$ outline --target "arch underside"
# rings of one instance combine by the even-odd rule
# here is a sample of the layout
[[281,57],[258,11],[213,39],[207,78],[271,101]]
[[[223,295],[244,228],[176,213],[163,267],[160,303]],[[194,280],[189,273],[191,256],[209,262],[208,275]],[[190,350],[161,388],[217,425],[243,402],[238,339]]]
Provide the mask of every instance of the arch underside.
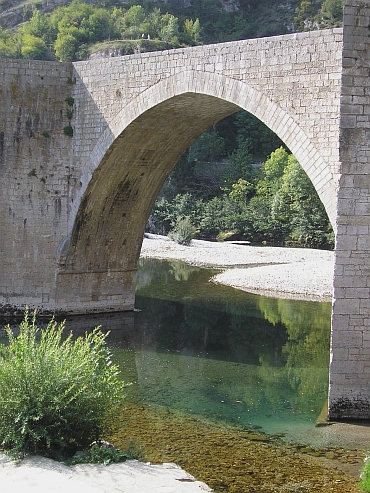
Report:
[[[320,161],[318,154],[310,142],[304,142],[303,133],[294,121],[270,101],[248,89],[243,92],[234,81],[228,95],[226,81],[215,76],[214,85],[207,84],[208,95],[200,92],[196,78],[190,78],[187,87],[166,82],[166,91],[149,89],[149,96],[122,109],[111,123],[107,133],[102,135],[100,145],[96,145],[95,159],[98,164],[86,189],[75,220],[69,249],[60,266],[59,277],[63,301],[68,294],[66,286],[76,285],[80,291],[86,291],[86,301],[91,296],[102,301],[102,291],[109,292],[108,284],[117,285],[110,299],[119,300],[123,293],[134,292],[135,284],[135,273],[146,222],[154,202],[166,178],[183,153],[200,135],[218,121],[242,109],[252,112],[277,134],[295,154],[298,160],[301,147],[316,161]],[[295,137],[300,139],[300,146],[295,144]],[[143,107],[143,100],[152,102]],[[73,282],[67,280],[69,276],[74,275]],[[134,304],[131,296],[130,307]]]
[[140,250],[144,228],[154,202],[167,176],[186,149],[206,130],[216,122],[241,109],[228,102],[219,100],[211,96],[187,93],[168,100],[152,108],[132,122],[117,138],[94,173],[76,218],[71,244],[66,261],[66,268],[76,270],[135,269]]

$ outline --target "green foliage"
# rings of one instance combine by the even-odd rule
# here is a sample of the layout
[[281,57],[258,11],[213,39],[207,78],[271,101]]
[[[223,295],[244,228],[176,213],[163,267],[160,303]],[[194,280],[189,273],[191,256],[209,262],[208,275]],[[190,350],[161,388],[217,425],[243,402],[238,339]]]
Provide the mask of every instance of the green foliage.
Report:
[[290,224],[290,232],[289,237],[292,241],[302,245],[314,247],[326,247],[333,244],[334,238],[325,210],[310,180],[294,156],[290,155],[288,160],[288,164],[284,170],[280,194],[281,202],[281,211],[284,215],[283,209],[285,208],[285,214]]
[[306,31],[314,29],[318,29],[314,21],[317,11],[313,2],[305,0],[300,3],[300,4],[295,13],[296,14],[293,21],[296,31]]
[[322,5],[321,10],[322,19],[321,20],[321,27],[329,27],[340,26],[342,22],[344,5],[343,4],[343,0],[325,0]]
[[72,137],[73,135],[73,127],[70,125],[68,125],[63,128],[63,133],[67,136]]
[[42,14],[37,10],[35,10],[30,20],[22,26],[20,30],[24,36],[30,35],[42,40],[47,44],[49,44],[53,41],[54,35],[49,19],[49,16],[46,14]]
[[229,196],[230,200],[239,204],[245,205],[247,200],[252,196],[255,189],[254,185],[246,180],[239,178],[237,182],[232,184],[231,189]]
[[76,56],[76,52],[78,48],[78,41],[73,34],[69,33],[62,34],[58,34],[58,36],[55,42],[54,49],[55,47],[55,54],[58,60],[62,62],[66,62],[74,60]]
[[237,141],[239,147],[243,141],[248,142],[249,148],[249,153],[253,156],[254,162],[263,160],[276,149],[284,145],[277,135],[270,130],[267,126],[256,117],[246,111],[241,111],[234,115]]
[[[69,5],[58,7],[49,15],[40,13],[38,4],[25,6],[23,23],[17,33],[9,32],[10,39],[6,42],[0,38],[0,56],[20,58],[29,56],[27,48],[21,53],[23,35],[32,35],[44,41],[49,50],[48,57],[54,52],[57,60],[66,59],[65,51],[59,46],[66,43],[65,35],[72,35],[78,43],[72,51],[74,59],[82,59],[88,56],[93,45],[104,41],[124,39],[131,40],[139,40],[143,34],[146,40],[161,40],[169,45],[165,48],[183,45],[196,45],[202,43],[214,43],[282,34],[286,34],[294,29],[300,31],[340,25],[342,17],[342,0],[314,0],[308,1],[292,0],[287,4],[278,0],[251,0],[239,2],[236,10],[226,10],[224,4],[218,0],[198,0],[189,7],[189,3],[176,0],[128,0],[119,4],[114,0],[104,0],[95,5],[74,0]],[[272,148],[260,153],[261,159],[281,144],[275,143]],[[54,44],[58,36],[59,40],[58,54],[56,53]],[[16,0],[13,7],[22,2]],[[72,57],[69,49],[67,59]],[[165,6],[165,13],[159,10]],[[159,44],[155,49],[163,49]]]
[[30,34],[28,34],[23,37],[23,44],[21,48],[21,54],[23,58],[30,59],[35,59],[39,60],[48,59],[48,49],[46,44],[44,40]]
[[123,452],[118,449],[108,442],[100,440],[92,443],[92,444],[87,450],[79,451],[64,462],[68,465],[72,465],[92,463],[108,465],[114,463],[119,463],[128,460],[135,460],[144,461],[145,457],[144,448],[138,443],[136,439],[130,439],[127,444]]
[[[141,43],[141,49],[161,49],[178,46],[182,43],[188,45],[195,45],[200,43],[201,31],[199,20],[186,19],[181,30],[178,18],[169,12],[162,14],[159,8],[148,11],[140,5],[133,5],[127,10],[121,8],[108,6],[107,8],[73,0],[69,5],[56,8],[50,16],[41,13],[36,9],[29,11],[33,14],[28,21],[23,24],[16,33],[5,32],[0,29],[0,56],[5,57],[37,59],[51,59],[55,57],[58,61],[67,62],[88,57],[91,46],[104,41],[117,40],[123,39],[141,41],[145,39],[147,44]],[[151,46],[150,40],[157,40]],[[160,44],[159,40],[166,45]]]
[[[196,180],[200,163],[196,161],[193,166],[183,157],[181,170],[170,175],[170,180],[153,207],[148,230],[154,233],[168,234],[170,227],[176,225],[178,219],[188,216],[197,231],[197,236],[214,239],[222,237],[230,231],[253,242],[277,242],[311,247],[332,248],[334,243],[334,235],[325,210],[310,180],[293,155],[289,154],[283,147],[276,149],[263,164],[261,169],[255,168],[250,164],[251,159],[247,140],[240,140],[240,145],[231,155],[228,163],[224,165],[224,187],[212,190],[209,185]],[[182,182],[184,191],[186,179],[185,172],[189,174],[190,181],[188,185],[191,192],[182,193],[172,196],[172,191],[176,185],[172,182],[177,179],[177,185]],[[201,155],[207,155],[208,149],[200,146],[190,151],[195,154],[195,150]],[[198,139],[199,143],[207,143],[208,138]],[[211,167],[213,163],[206,163]]]
[[105,342],[105,337],[98,328],[83,337],[72,340],[72,334],[63,339],[64,323],[58,324],[52,320],[42,330],[37,327],[34,314],[31,322],[26,311],[17,336],[7,327],[8,344],[0,346],[0,445],[14,456],[21,456],[25,454],[38,454],[53,458],[67,457],[80,449],[87,448],[92,442],[100,439],[113,431],[122,409],[124,383],[118,379],[118,368],[112,364],[110,353]]
[[12,35],[5,31],[0,27],[0,57],[5,58],[21,58],[21,45],[22,47],[21,38],[19,35]]
[[179,39],[179,28],[178,19],[171,14],[167,13],[163,17],[162,15],[161,28],[159,34],[160,39],[166,42],[178,43]]
[[362,489],[366,492],[370,492],[370,456],[366,457],[364,465],[361,472],[361,481],[360,485]]
[[247,181],[253,181],[254,171],[252,166],[253,158],[250,151],[251,149],[251,144],[249,139],[241,141],[234,151],[232,153],[229,160],[224,169],[223,175],[224,187],[229,188],[240,179]]
[[146,21],[146,17],[145,10],[139,5],[134,5],[129,9],[123,17],[121,22],[122,36],[124,38],[130,38],[137,39],[141,37],[142,33],[147,33],[149,25]]
[[199,19],[197,19],[194,21],[191,19],[185,19],[184,24],[182,39],[181,40],[190,45],[197,44],[199,44],[201,40],[201,29]]
[[190,245],[191,240],[195,237],[196,229],[191,222],[189,216],[178,219],[173,229],[169,232],[168,236],[173,240],[182,245]]
[[343,13],[343,0],[318,0],[313,0],[309,1],[305,0],[300,3],[295,12],[295,16],[293,22],[297,31],[305,31],[330,27],[336,27],[342,25]]
[[189,161],[213,162],[222,159],[225,155],[224,143],[223,138],[216,132],[218,131],[208,131],[202,134],[194,143],[190,148],[188,156]]
[[66,462],[68,465],[72,465],[89,463],[102,464],[107,465],[113,463],[117,463],[126,461],[128,459],[137,459],[137,457],[133,457],[130,452],[122,452],[118,449],[109,443],[104,441],[97,441],[90,446],[88,450],[77,452],[72,458],[67,460]]

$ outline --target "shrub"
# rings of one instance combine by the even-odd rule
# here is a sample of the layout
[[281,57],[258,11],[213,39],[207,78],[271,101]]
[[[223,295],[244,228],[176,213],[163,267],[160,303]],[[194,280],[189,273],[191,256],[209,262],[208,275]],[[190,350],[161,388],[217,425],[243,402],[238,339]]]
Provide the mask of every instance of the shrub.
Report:
[[361,481],[360,485],[362,489],[366,492],[370,492],[370,458],[369,456],[365,458],[365,463],[362,469],[361,474]]
[[88,463],[95,463],[107,465],[111,463],[117,463],[135,459],[141,461],[145,460],[145,457],[143,447],[138,444],[135,439],[130,439],[126,449],[123,453],[111,444],[104,441],[100,441],[94,442],[88,450],[80,451],[71,458],[66,461],[67,465],[72,465]]
[[196,232],[196,228],[192,224],[189,217],[179,219],[176,223],[173,229],[169,232],[168,236],[173,240],[178,243],[184,245],[189,245],[191,241],[194,237]]
[[90,333],[73,340],[71,334],[63,338],[64,323],[57,324],[54,320],[50,321],[45,329],[40,330],[35,323],[36,312],[30,322],[27,310],[20,326],[19,335],[15,336],[9,326],[5,328],[9,344],[0,345],[0,445],[13,456],[20,457],[26,454],[37,454],[56,459],[67,457],[109,434],[115,429],[122,406],[124,383],[118,379],[118,370],[111,360],[111,355],[105,343],[105,336],[97,327]]
[[70,125],[63,127],[63,133],[68,136],[71,137],[73,136],[73,127]]

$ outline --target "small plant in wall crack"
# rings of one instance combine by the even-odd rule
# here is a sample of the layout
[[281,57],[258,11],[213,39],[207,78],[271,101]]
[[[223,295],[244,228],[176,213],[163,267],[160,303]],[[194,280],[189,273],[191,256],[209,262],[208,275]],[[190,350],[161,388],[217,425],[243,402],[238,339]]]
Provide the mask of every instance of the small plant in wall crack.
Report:
[[63,127],[63,133],[68,136],[72,137],[73,135],[73,129],[71,125],[70,125]]
[[66,116],[69,121],[69,125],[65,126],[63,129],[63,133],[68,136],[71,137],[73,136],[73,128],[71,125],[71,120],[73,116],[74,113],[72,108],[74,104],[74,98],[70,97],[66,97],[65,102],[67,103],[68,107],[66,111]]
[[36,170],[34,167],[28,174],[28,177],[37,177]]

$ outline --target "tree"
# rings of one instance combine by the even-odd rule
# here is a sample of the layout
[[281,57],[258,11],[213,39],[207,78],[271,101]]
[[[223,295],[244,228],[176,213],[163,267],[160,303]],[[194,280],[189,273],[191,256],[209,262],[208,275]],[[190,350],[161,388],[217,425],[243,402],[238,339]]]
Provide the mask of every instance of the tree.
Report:
[[197,19],[194,21],[191,19],[185,19],[184,23],[183,32],[181,38],[185,43],[192,45],[196,45],[200,43],[201,37],[201,31],[199,19]]
[[139,5],[133,5],[124,15],[122,21],[122,37],[125,38],[130,37],[128,38],[136,39],[140,38],[143,33],[147,33],[149,27],[149,23],[147,22],[146,15],[144,8]]
[[155,8],[149,13],[148,17],[149,27],[149,33],[152,38],[159,38],[159,35],[161,28],[162,17],[161,12],[159,8]]
[[324,207],[317,194],[312,183],[294,156],[290,155],[288,159],[288,163],[283,174],[280,194],[287,210],[291,230],[289,235],[290,239],[299,243],[299,244],[314,247],[322,247],[333,246],[333,232]]
[[169,43],[170,42],[175,44],[179,42],[179,27],[177,18],[171,14],[166,13],[166,14],[162,16],[161,21],[161,29],[159,35],[161,40]]
[[263,196],[270,196],[274,195],[277,190],[281,187],[281,182],[284,170],[288,163],[288,159],[289,155],[286,150],[282,147],[271,153],[268,159],[263,163],[262,172],[262,177],[259,181],[257,185],[257,194]]
[[256,117],[250,113],[245,111],[240,111],[234,115],[235,120],[237,144],[241,146],[244,141],[248,141],[250,145],[250,153],[253,157],[254,161],[262,161],[276,149],[279,147],[284,147],[283,143],[277,135],[273,132],[261,121]]
[[87,18],[81,22],[81,28],[85,28],[88,32],[89,41],[92,42],[108,40],[113,39],[119,36],[119,31],[116,26],[114,18],[109,11],[102,8],[99,8]]
[[225,167],[223,174],[224,184],[225,188],[228,189],[235,183],[239,180],[242,179],[250,182],[253,181],[254,171],[252,165],[253,158],[250,152],[251,147],[251,143],[249,139],[239,143],[239,145],[231,155],[229,161]]
[[44,40],[30,34],[23,36],[23,45],[21,49],[21,53],[23,58],[30,59],[44,60],[48,59],[48,49]]
[[341,25],[341,23],[343,16],[343,0],[325,0],[322,5],[321,9],[322,19],[321,24],[323,24],[323,27],[331,26],[332,27]]
[[22,44],[21,39],[21,35],[17,34],[12,36],[7,32],[0,27],[0,57],[7,58],[21,58],[21,48]]
[[234,202],[242,205],[246,205],[247,200],[252,197],[254,190],[255,192],[255,187],[252,183],[240,178],[236,183],[232,184],[231,189],[229,196],[230,200]]
[[225,148],[223,139],[214,128],[210,130],[204,133],[198,138],[190,148],[188,157],[189,161],[214,162],[222,159],[225,155]]
[[24,35],[31,35],[41,39],[47,44],[51,43],[55,38],[49,18],[47,14],[41,14],[39,10],[35,10],[31,18],[27,23],[22,26],[21,31]]
[[293,20],[295,29],[298,31],[306,31],[314,29],[318,29],[315,24],[315,19],[317,11],[313,2],[305,0],[300,3],[299,7],[295,10],[295,16]]
[[54,48],[55,48],[55,53],[58,60],[62,62],[73,61],[76,55],[76,51],[78,47],[78,40],[71,34],[62,34],[57,37]]

